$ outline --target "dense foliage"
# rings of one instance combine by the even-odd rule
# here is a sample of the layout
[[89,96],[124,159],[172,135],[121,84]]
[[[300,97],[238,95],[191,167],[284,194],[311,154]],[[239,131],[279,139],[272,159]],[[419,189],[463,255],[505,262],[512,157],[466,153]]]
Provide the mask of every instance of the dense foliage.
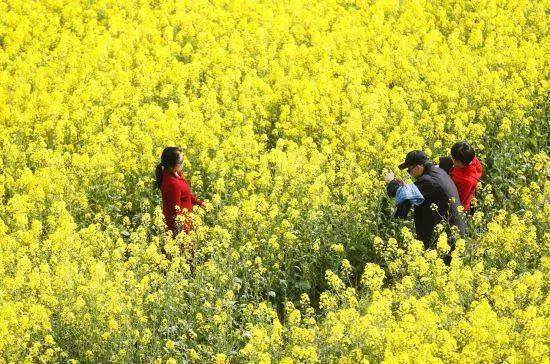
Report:
[[[0,362],[286,362],[545,362],[549,360],[550,193],[548,35],[550,4],[547,0],[441,0],[212,1],[192,0],[0,0]],[[458,242],[450,267],[439,259],[449,248],[444,232],[433,249],[425,250],[413,236],[412,222],[390,220],[392,202],[386,197],[382,175],[400,163],[409,149],[422,148],[434,159],[446,154],[454,141],[466,139],[476,148],[487,172],[477,194],[477,209],[466,238]],[[154,169],[164,146],[179,145],[185,153],[184,172],[197,196],[207,201],[206,209],[194,214],[194,233],[172,239],[163,229],[159,191],[153,187]]]

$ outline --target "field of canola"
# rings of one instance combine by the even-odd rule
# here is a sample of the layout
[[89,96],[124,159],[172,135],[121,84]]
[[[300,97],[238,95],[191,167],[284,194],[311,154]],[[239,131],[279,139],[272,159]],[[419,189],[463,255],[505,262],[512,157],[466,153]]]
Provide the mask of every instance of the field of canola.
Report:
[[[286,1],[120,0],[0,0],[0,362],[143,363],[259,362],[264,363],[473,362],[549,363],[550,327],[549,275],[550,271],[549,39],[550,4],[549,0],[290,0]],[[397,166],[409,149],[423,148],[432,159],[447,154],[452,143],[464,138],[476,148],[485,170],[468,236],[458,242],[450,267],[439,258],[449,247],[444,233],[429,251],[413,238],[413,222],[390,220],[392,202],[385,195],[383,174]],[[179,145],[185,153],[184,172],[196,195],[207,202],[193,217],[195,230],[174,239],[164,233],[159,192],[153,187],[154,170],[164,146]],[[162,246],[171,254],[170,261],[161,252]]]

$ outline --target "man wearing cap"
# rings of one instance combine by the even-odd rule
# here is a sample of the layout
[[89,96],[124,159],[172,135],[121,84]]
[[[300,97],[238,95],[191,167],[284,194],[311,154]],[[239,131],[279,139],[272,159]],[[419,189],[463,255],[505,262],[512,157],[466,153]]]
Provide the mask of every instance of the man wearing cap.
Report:
[[[457,226],[460,234],[464,236],[466,226],[459,212],[458,207],[460,204],[459,194],[455,185],[449,176],[443,169],[439,168],[428,161],[426,155],[423,151],[416,150],[408,153],[403,163],[399,165],[399,169],[406,169],[413,179],[415,184],[424,198],[424,200],[421,204],[414,206],[414,220],[416,233],[418,239],[424,242],[425,248],[429,248],[433,241],[435,226],[440,223],[444,219],[452,226]],[[431,205],[435,205],[434,209]]]

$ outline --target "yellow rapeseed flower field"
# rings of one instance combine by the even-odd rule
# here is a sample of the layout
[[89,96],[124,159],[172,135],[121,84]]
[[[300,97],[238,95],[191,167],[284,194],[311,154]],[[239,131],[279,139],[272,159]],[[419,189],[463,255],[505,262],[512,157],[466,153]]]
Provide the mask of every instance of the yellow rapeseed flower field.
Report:
[[[462,363],[548,363],[550,339],[550,156],[549,53],[550,0],[320,0],[256,1],[230,0],[0,0],[0,362],[226,363],[230,362],[293,363],[445,362]],[[410,149],[422,149],[436,162],[457,140],[469,140],[485,167],[467,237],[458,240],[449,267],[441,259],[450,246],[444,232],[432,250],[414,239],[412,221],[391,220],[392,201],[386,197],[383,175],[397,166]],[[154,188],[154,169],[165,145],[183,148],[183,173],[206,206],[192,214],[194,231],[173,238],[164,228],[159,190]]]

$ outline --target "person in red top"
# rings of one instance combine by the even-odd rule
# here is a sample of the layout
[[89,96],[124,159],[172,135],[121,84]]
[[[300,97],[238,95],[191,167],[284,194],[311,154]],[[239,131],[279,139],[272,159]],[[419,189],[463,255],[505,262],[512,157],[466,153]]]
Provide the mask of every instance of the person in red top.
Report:
[[[191,213],[194,205],[204,206],[204,203],[193,194],[189,184],[183,176],[182,167],[183,157],[180,148],[174,147],[166,147],[163,151],[161,157],[161,161],[156,168],[156,182],[157,186],[161,191],[163,206],[163,212],[167,228],[172,231],[174,236],[181,232],[181,227],[176,224],[176,217],[186,211]],[[183,225],[183,230],[188,234],[192,227],[188,218]]]
[[457,188],[462,205],[465,211],[470,211],[471,201],[474,196],[478,182],[483,172],[483,168],[481,163],[478,158],[476,158],[474,149],[465,141],[461,141],[454,144],[451,149],[451,155],[453,162],[453,166],[449,172],[450,176]]

